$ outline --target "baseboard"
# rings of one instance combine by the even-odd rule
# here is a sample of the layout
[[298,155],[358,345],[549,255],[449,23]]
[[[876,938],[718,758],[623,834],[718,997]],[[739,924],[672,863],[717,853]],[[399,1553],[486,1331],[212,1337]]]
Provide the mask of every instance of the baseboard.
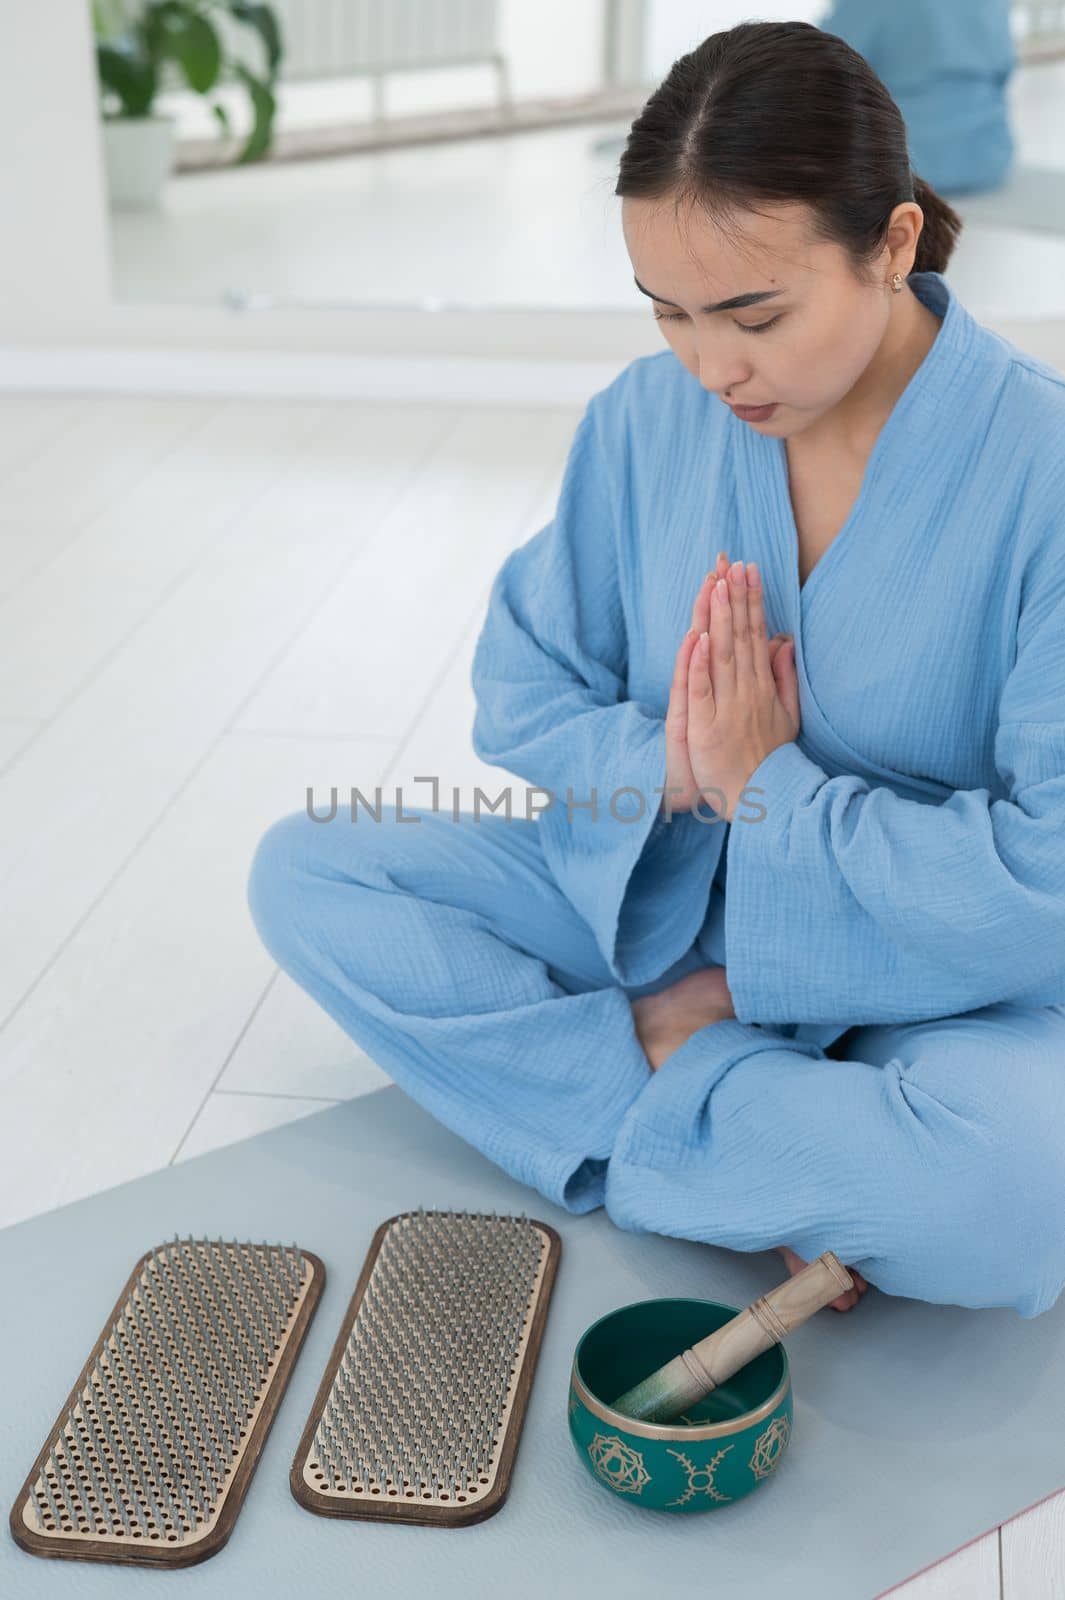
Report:
[[371,357],[297,353],[282,351],[85,347],[0,348],[0,391],[36,391],[222,395],[285,398],[348,398],[400,403],[419,402],[545,408],[580,405],[615,377],[628,361],[568,361],[558,360]]

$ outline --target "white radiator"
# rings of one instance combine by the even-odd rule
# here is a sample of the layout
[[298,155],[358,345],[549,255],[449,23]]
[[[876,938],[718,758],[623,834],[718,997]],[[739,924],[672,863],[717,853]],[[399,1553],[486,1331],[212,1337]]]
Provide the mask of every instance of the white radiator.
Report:
[[272,0],[286,40],[282,74],[289,81],[402,71],[499,60],[499,0]]

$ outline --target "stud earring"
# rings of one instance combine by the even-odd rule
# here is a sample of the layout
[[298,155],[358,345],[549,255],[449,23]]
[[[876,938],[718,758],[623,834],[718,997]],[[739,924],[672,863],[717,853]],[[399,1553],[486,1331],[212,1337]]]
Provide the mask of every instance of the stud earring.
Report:
[[904,285],[902,277],[900,273],[897,272],[892,275],[891,282],[893,292],[898,293],[902,291]]

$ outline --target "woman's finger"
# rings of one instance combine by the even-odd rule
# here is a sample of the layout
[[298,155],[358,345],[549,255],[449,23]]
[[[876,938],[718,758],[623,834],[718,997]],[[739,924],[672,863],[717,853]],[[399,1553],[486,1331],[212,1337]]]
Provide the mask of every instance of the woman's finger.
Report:
[[744,562],[736,561],[730,569],[728,578],[733,630],[733,643],[736,659],[737,684],[741,685],[753,682],[754,668],[748,616],[746,571]]
[[735,697],[737,676],[728,581],[720,579],[715,583],[711,604],[711,626],[709,632],[710,673],[715,701],[729,700]]
[[801,708],[793,641],[788,641],[773,657],[770,668],[777,694],[791,720],[798,728],[801,724]]
[[721,551],[713,568],[707,573],[693,607],[691,624],[697,634],[708,630],[710,625],[710,597],[713,585],[718,576],[725,576],[729,565],[726,552]]
[[697,636],[708,629],[709,625],[710,605],[710,593],[717,574],[712,570],[706,574],[693,606],[691,625]]
[[699,636],[694,629],[689,629],[678,648],[666,716],[666,729],[667,743],[686,745],[688,714],[688,696],[689,662]]
[[688,747],[689,706],[688,701],[689,664],[699,638],[694,630],[689,630],[682,640],[677,653],[667,709],[665,729],[666,763],[665,792],[660,806],[671,818],[675,808],[684,809],[689,804],[694,781]]
[[715,711],[715,697],[710,673],[709,646],[709,634],[700,634],[690,656],[687,686],[689,731],[693,736],[706,731]]
[[752,664],[755,678],[761,687],[768,688],[773,684],[771,660],[766,632],[763,590],[756,562],[748,562],[747,567],[747,611]]
[[698,634],[709,629],[710,611],[710,596],[713,584],[718,576],[721,563],[720,554],[717,564],[707,572],[693,605],[691,624]]

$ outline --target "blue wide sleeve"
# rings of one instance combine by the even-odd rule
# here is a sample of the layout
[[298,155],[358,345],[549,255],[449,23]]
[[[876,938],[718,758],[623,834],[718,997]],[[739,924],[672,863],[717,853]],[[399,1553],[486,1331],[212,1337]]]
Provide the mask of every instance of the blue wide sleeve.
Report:
[[689,948],[704,920],[724,833],[723,821],[682,813],[667,819],[661,808],[666,776],[664,709],[627,699],[628,632],[620,584],[622,491],[626,468],[623,430],[603,416],[603,405],[617,390],[615,385],[589,401],[572,441],[554,519],[508,557],[494,580],[472,664],[472,683],[477,704],[472,736],[479,757],[527,779],[535,788],[516,802],[519,814],[538,812],[545,859],[563,893],[591,929],[610,974],[621,985],[638,986],[659,977]]
[[992,798],[988,787],[956,791],[939,805],[923,805],[849,775],[830,777],[791,741],[771,752],[750,777],[766,815],[744,822],[734,817],[728,835],[725,922],[728,983],[740,1021],[836,1021],[850,1025],[951,1015],[1006,1000],[1033,1006],[1065,1004],[1065,568],[1059,536],[1048,574],[1032,582],[1019,616],[1016,655],[1000,696],[993,757],[1008,798]]

